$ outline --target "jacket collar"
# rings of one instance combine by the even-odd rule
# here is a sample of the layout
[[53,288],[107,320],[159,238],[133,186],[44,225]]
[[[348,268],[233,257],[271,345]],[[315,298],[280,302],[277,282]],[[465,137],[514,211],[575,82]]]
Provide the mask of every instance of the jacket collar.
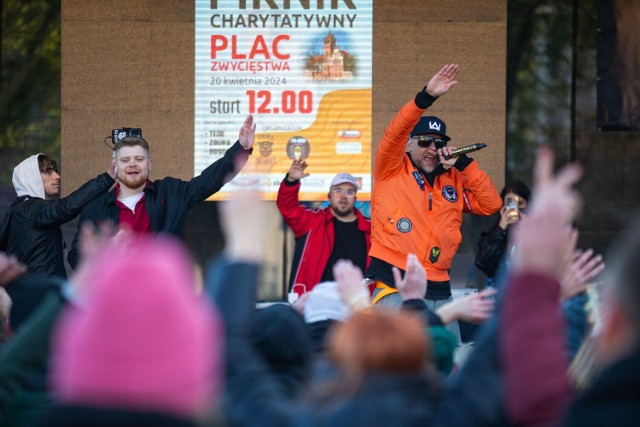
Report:
[[[149,180],[147,180],[143,192],[146,193],[152,192],[155,193],[155,183]],[[120,184],[121,183],[117,182],[113,190],[110,191],[114,193],[114,201],[117,200],[119,192],[120,192]]]

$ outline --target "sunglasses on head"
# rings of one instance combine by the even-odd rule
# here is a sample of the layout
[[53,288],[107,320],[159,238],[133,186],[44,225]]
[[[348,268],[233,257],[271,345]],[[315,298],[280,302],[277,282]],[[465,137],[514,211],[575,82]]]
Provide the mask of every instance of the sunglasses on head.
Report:
[[424,135],[420,135],[416,137],[417,143],[420,147],[425,148],[429,147],[434,142],[436,149],[441,149],[447,145],[447,140],[440,138],[434,138],[430,136]]

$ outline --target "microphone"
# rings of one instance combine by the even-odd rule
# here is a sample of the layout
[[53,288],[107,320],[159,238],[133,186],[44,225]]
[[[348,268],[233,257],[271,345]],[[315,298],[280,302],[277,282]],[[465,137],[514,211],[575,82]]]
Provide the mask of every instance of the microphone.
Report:
[[456,158],[462,155],[477,151],[481,149],[486,147],[487,145],[483,143],[477,143],[459,148],[453,150],[449,156],[444,156],[445,160],[448,160],[452,158]]

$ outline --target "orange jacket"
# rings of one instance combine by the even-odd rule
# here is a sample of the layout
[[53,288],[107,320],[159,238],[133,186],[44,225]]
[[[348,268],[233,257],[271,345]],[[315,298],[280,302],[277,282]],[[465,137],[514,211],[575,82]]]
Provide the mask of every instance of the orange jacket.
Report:
[[418,170],[404,151],[411,131],[425,110],[417,107],[413,99],[398,112],[386,129],[377,149],[373,173],[374,183],[371,210],[372,231],[370,256],[380,259],[405,270],[407,254],[413,253],[419,258],[427,273],[428,281],[449,281],[448,270],[462,240],[460,229],[463,212],[489,216],[501,208],[502,202],[489,176],[478,167],[477,162],[473,161],[462,171],[452,168],[435,178],[432,188],[425,178],[422,190],[413,173]]

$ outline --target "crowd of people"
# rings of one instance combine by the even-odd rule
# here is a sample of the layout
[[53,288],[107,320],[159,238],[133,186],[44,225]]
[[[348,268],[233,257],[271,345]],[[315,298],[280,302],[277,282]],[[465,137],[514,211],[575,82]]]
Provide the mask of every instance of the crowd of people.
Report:
[[[581,166],[571,163],[555,173],[553,152],[544,147],[539,150],[532,189],[520,181],[509,182],[499,194],[488,176],[470,156],[455,156],[443,119],[423,114],[457,84],[458,65],[444,65],[390,122],[378,146],[374,164],[371,220],[355,208],[359,182],[347,172],[336,175],[328,189],[326,209],[309,209],[297,198],[311,158],[295,158],[280,186],[276,205],[297,240],[289,285],[295,298],[258,309],[255,302],[266,227],[265,203],[255,188],[246,188],[219,205],[226,250],[205,268],[204,279],[200,279],[181,238],[187,212],[237,174],[251,154],[256,128],[251,115],[243,122],[238,140],[222,157],[189,182],[169,177],[150,181],[151,159],[149,144],[138,136],[117,141],[108,170],[62,199],[57,162],[40,153],[15,166],[13,180],[17,197],[2,222],[0,233],[0,426],[8,425],[310,426],[361,425],[534,426],[635,425],[640,401],[636,362],[640,354],[640,292],[635,284],[640,225],[633,225],[605,268],[603,256],[577,248],[578,235],[573,225],[583,206],[575,186],[582,174]],[[460,298],[452,298],[449,272],[462,238],[460,231],[463,214],[496,215],[497,220],[477,241],[475,263],[488,277],[486,288]],[[464,361],[455,357],[461,345],[458,319],[482,324]],[[59,226],[79,216],[79,229],[68,252]],[[75,273],[67,277],[63,262],[66,254]]]

